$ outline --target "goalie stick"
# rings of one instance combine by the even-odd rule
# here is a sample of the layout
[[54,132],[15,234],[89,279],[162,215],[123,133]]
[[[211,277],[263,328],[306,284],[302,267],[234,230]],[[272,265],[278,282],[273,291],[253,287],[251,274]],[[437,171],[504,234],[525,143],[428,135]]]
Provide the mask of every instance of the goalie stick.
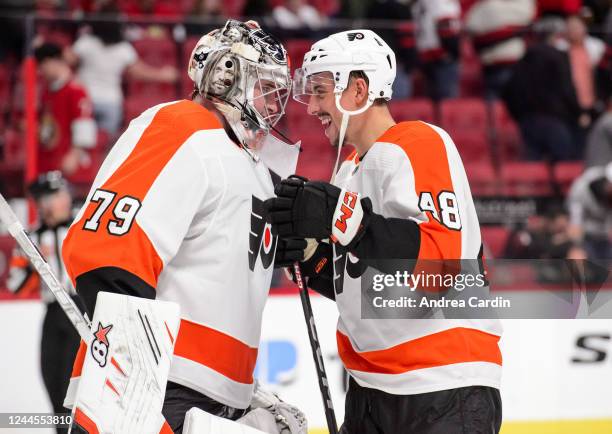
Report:
[[31,263],[49,288],[84,342],[88,343],[92,340],[91,325],[87,316],[82,313],[54,274],[51,268],[34,243],[30,238],[3,195],[0,194],[0,221],[7,227],[8,231],[28,257]]
[[318,381],[322,397],[328,429],[330,434],[338,434],[338,429],[333,404],[329,388],[329,383],[326,374],[321,348],[319,342],[311,304],[308,292],[304,284],[299,263],[295,262],[293,265],[293,270],[296,282],[298,286],[303,309],[307,327],[310,344],[317,373]]

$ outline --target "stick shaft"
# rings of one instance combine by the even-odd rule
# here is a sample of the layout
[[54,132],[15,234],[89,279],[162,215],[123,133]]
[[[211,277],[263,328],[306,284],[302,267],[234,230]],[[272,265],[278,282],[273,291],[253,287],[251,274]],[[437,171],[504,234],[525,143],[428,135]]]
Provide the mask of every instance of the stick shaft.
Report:
[[309,295],[303,281],[300,267],[298,262],[294,262],[293,269],[299,290],[301,300],[307,327],[313,357],[317,373],[318,380],[323,402],[328,428],[330,434],[337,434],[338,431],[333,404],[329,388],[329,384],[326,373],[321,348],[319,342],[311,304]]
[[50,266],[44,258],[28,235],[4,197],[0,193],[0,221],[7,227],[9,232],[24,252],[42,279],[49,288],[81,337],[85,342],[89,341],[91,336],[89,320],[83,315],[67,292],[54,274]]

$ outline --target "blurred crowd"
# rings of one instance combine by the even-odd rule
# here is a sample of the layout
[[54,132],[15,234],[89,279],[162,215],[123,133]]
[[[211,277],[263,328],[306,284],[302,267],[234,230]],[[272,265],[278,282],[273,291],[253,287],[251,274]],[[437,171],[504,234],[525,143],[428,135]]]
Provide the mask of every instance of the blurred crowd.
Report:
[[[428,100],[436,114],[447,100],[480,99],[491,119],[499,106],[506,112],[521,141],[517,159],[524,162],[576,162],[579,168],[554,208],[509,230],[501,253],[506,257],[611,258],[612,227],[612,0],[165,0],[0,0],[0,25],[7,30],[0,43],[0,85],[8,88],[0,111],[3,157],[0,167],[0,188],[11,190],[16,168],[7,162],[23,140],[17,138],[24,128],[20,70],[25,53],[31,52],[36,59],[39,76],[38,109],[38,171],[59,170],[85,192],[108,148],[132,117],[151,104],[189,96],[184,84],[184,65],[194,39],[230,17],[257,18],[292,47],[294,67],[314,39],[345,28],[371,27],[387,40],[398,56],[398,76],[394,88],[394,101]],[[505,167],[505,155],[495,152],[494,170]],[[31,28],[24,14],[35,12],[37,19]],[[143,42],[154,40],[147,51]],[[493,131],[503,141],[503,131]],[[136,99],[146,106],[132,104]]]

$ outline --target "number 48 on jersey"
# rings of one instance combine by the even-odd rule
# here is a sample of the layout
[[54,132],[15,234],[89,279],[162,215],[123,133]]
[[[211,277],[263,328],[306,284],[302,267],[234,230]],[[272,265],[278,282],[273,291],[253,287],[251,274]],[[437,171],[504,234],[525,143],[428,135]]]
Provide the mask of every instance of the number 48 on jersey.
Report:
[[440,211],[439,215],[432,193],[428,192],[421,192],[419,199],[419,208],[424,212],[429,212],[433,218],[448,228],[454,230],[461,230],[462,226],[460,216],[457,199],[455,193],[451,191],[440,191],[436,199]]

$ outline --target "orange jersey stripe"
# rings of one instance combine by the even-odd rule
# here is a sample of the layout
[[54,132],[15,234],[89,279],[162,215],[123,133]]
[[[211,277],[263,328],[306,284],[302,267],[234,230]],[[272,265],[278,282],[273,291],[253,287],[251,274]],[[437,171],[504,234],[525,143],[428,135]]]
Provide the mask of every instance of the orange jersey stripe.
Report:
[[87,346],[84,341],[81,340],[73,365],[72,373],[71,374],[71,378],[79,377],[81,376],[85,358],[87,350]]
[[457,363],[476,362],[488,362],[502,365],[502,359],[498,344],[500,337],[474,329],[458,327],[436,333],[406,342],[387,349],[363,352],[355,352],[348,337],[337,331],[337,341],[339,354],[346,368],[352,370],[383,374],[399,374],[421,369],[443,366]]
[[75,414],[74,419],[77,424],[84,429],[85,429],[88,434],[100,434],[97,426],[93,420],[88,417],[82,410],[77,407],[75,410]]
[[253,382],[253,374],[257,357],[258,348],[253,348],[230,336],[211,328],[182,319],[175,347],[174,354],[204,365],[237,382],[248,384]]
[[[380,137],[377,141],[395,144],[403,149],[410,161],[414,174],[416,195],[420,197],[421,193],[429,191],[435,199],[441,191],[454,191],[453,187],[445,145],[441,136],[431,127],[423,122],[414,121],[397,124]],[[429,221],[420,224],[421,240],[419,255],[419,259],[461,259],[461,231],[449,229],[437,220],[430,217]],[[441,214],[439,204],[434,200],[439,217]]]
[[190,136],[199,130],[223,128],[218,119],[210,112],[194,102],[185,100],[161,108],[155,115],[130,154],[104,184],[99,188],[118,194],[100,220],[99,230],[95,231],[83,230],[83,223],[92,217],[99,204],[93,202],[89,203],[80,221],[74,224],[63,243],[63,255],[67,270],[76,287],[76,277],[99,267],[112,266],[124,269],[139,277],[152,287],[157,287],[157,279],[163,268],[163,263],[147,235],[135,221],[130,231],[121,236],[110,235],[105,229],[112,218],[112,209],[121,197],[130,196],[142,202],[158,175],[177,151]]

